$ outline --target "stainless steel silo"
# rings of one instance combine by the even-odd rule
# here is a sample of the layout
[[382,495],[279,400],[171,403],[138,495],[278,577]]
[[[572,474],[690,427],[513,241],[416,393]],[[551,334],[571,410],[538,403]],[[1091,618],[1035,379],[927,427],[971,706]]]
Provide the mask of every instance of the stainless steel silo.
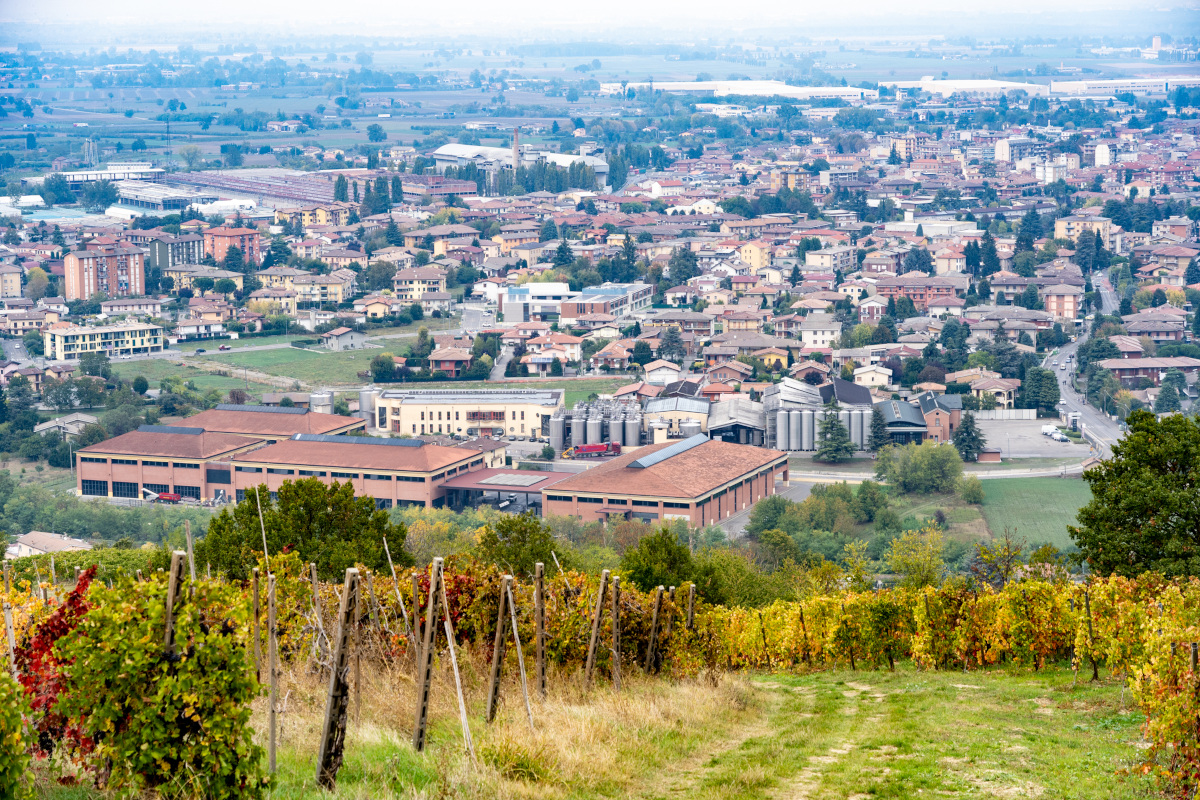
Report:
[[802,447],[800,448],[805,451],[813,451],[815,438],[815,415],[813,411],[809,410],[804,410],[800,412],[801,420],[800,431]]
[[786,410],[781,409],[776,412],[776,434],[775,445],[777,449],[785,451],[790,450],[790,436],[788,414]]

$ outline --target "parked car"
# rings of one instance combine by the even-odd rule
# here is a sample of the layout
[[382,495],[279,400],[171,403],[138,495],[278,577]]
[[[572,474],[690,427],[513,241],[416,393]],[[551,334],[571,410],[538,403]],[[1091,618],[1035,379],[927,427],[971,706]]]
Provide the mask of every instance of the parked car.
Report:
[[199,354],[206,353],[206,349],[202,348],[197,348],[194,352],[195,354]]
[[220,350],[218,351],[228,351],[232,349],[231,346],[227,345],[220,345],[218,349]]

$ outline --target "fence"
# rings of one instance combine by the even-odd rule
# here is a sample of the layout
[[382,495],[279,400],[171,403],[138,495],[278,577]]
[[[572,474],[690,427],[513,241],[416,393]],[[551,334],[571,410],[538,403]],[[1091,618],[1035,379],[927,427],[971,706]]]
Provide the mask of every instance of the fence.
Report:
[[1032,420],[1037,419],[1037,413],[1036,409],[994,409],[990,410],[983,410],[971,412],[977,420]]

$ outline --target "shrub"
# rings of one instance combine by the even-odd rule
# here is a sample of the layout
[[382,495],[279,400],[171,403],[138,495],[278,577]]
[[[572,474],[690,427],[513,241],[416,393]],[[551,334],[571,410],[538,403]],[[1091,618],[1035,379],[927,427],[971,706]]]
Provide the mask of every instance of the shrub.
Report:
[[28,780],[29,746],[25,716],[27,709],[25,694],[19,685],[4,671],[0,676],[0,797],[24,800],[33,796],[31,787]]
[[984,490],[981,480],[976,476],[968,476],[959,481],[958,491],[963,501],[972,504],[978,505],[984,503]]
[[120,577],[111,589],[93,585],[88,597],[92,606],[69,639],[62,639],[54,650],[63,670],[64,690],[59,702],[60,712],[95,744],[84,765],[96,772],[107,772],[107,787],[137,794],[152,791],[167,797],[262,798],[267,784],[262,767],[263,749],[253,743],[249,704],[259,689],[247,651],[248,604],[238,586],[207,581],[198,582],[191,600],[186,586],[175,611],[175,650],[168,652],[163,647],[167,575],[159,572],[143,583]]

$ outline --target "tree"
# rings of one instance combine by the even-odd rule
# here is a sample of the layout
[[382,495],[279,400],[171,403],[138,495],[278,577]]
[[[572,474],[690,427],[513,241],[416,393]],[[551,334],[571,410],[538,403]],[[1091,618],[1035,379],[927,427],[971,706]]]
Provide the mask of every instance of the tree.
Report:
[[668,273],[672,282],[676,285],[683,285],[699,274],[698,258],[695,252],[686,247],[674,248],[668,263]]
[[981,239],[980,248],[980,264],[982,275],[985,276],[990,275],[1000,270],[1000,261],[994,239],[989,231],[985,231]]
[[178,152],[185,164],[187,171],[194,171],[203,161],[201,148],[191,143],[180,148]]
[[211,563],[215,569],[234,579],[244,580],[262,552],[264,535],[260,529],[260,507],[268,550],[273,555],[283,551],[296,552],[303,561],[315,563],[320,577],[326,580],[337,580],[350,567],[361,564],[377,570],[388,568],[382,542],[386,537],[395,564],[410,565],[413,559],[402,549],[408,532],[405,525],[391,522],[387,511],[377,509],[373,497],[355,497],[352,482],[326,484],[314,477],[283,482],[274,501],[266,485],[246,489],[244,499],[232,509],[225,509],[210,523],[207,534],[197,548],[197,559]]
[[977,461],[979,454],[986,445],[986,439],[980,431],[973,414],[967,412],[962,415],[959,426],[955,431],[953,438],[953,444],[963,461]]
[[1045,411],[1054,411],[1060,399],[1060,391],[1056,375],[1053,371],[1040,367],[1030,367],[1026,369],[1025,378],[1022,384],[1022,397],[1023,405],[1028,408],[1035,408]]
[[848,432],[837,415],[837,410],[835,406],[829,405],[826,409],[819,426],[819,435],[820,443],[814,455],[814,460],[830,463],[840,463],[851,459],[854,455],[855,447],[849,436]]
[[1070,535],[1093,570],[1100,575],[1118,574],[1132,578],[1146,571],[1157,571],[1169,577],[1200,575],[1200,507],[1195,503],[1200,475],[1197,471],[1195,453],[1200,452],[1200,426],[1194,418],[1176,414],[1159,419],[1147,411],[1137,410],[1128,415],[1126,435],[1112,446],[1112,456],[1083,474],[1092,490],[1093,499],[1078,512],[1079,525],[1069,527]]
[[943,493],[953,492],[962,473],[962,460],[956,448],[941,447],[930,439],[918,444],[909,444],[902,447],[890,446],[883,448],[879,453],[876,460],[875,474],[877,479],[886,481],[900,492],[918,494]]
[[223,278],[216,280],[213,287],[215,291],[223,295],[230,295],[237,291],[237,285],[235,281],[229,278]]
[[147,149],[147,145],[143,137],[136,137],[133,142],[130,149],[134,152],[144,151]]
[[338,175],[334,183],[334,202],[349,202],[349,193],[348,181],[345,175]]
[[1159,307],[1167,304],[1167,297],[1165,291],[1159,287],[1153,293],[1151,301],[1151,307]]
[[387,134],[381,125],[376,123],[373,123],[367,126],[367,131],[368,141],[375,143],[382,142],[387,139]]
[[559,234],[558,229],[552,218],[548,218],[544,221],[539,234],[539,241],[543,242],[552,241],[559,238]]
[[45,296],[49,285],[49,278],[46,272],[40,267],[31,267],[27,274],[27,280],[24,293],[26,297],[32,300],[37,300]]
[[1180,411],[1180,398],[1177,390],[1171,385],[1164,385],[1161,389],[1155,401],[1154,409],[1155,413],[1161,414]]
[[886,421],[882,412],[878,407],[874,407],[872,411],[871,424],[868,447],[872,452],[876,452],[892,443],[891,437],[887,430]]
[[551,563],[554,538],[548,526],[540,519],[529,512],[518,515],[507,515],[497,522],[486,527],[480,537],[477,549],[481,559],[492,564],[511,574],[521,576],[532,576],[537,562]]
[[673,363],[682,363],[685,355],[685,349],[679,329],[672,326],[669,326],[663,329],[658,348],[658,357]]
[[889,153],[887,163],[890,165],[897,166],[901,164],[902,160],[898,152],[895,144],[893,143]]
[[107,379],[111,374],[111,363],[107,354],[99,351],[92,351],[84,353],[79,356],[78,361],[80,372],[84,375],[100,377]]
[[202,276],[197,278],[193,279],[192,285],[194,289],[202,293],[212,290],[215,285],[215,281],[212,277]]
[[631,363],[637,364],[638,366],[642,366],[654,360],[654,356],[652,351],[648,342],[644,340],[639,340],[635,342],[630,358]]
[[668,528],[664,527],[641,538],[636,547],[627,550],[621,560],[621,575],[642,590],[648,592],[659,586],[679,586],[693,578],[694,567],[688,547],[680,541],[678,536]]
[[236,272],[245,272],[246,268],[246,263],[242,249],[235,244],[227,248],[222,264],[223,268],[229,271]]
[[984,502],[985,496],[982,482],[976,475],[971,475],[962,479],[959,484],[958,489],[959,494],[962,500],[967,503],[976,505],[980,505]]
[[886,552],[885,559],[892,571],[901,576],[900,585],[906,588],[918,589],[923,587],[940,585],[945,572],[945,566],[943,558],[944,540],[942,533],[936,528],[928,527],[919,531],[915,530],[906,531],[891,542]]
[[1025,547],[1024,540],[1017,538],[1006,527],[1002,535],[994,538],[992,544],[977,543],[975,554],[970,563],[970,571],[980,581],[999,589],[1013,579],[1024,564],[1022,554]]
[[563,363],[560,359],[556,358],[550,363],[549,374],[552,377],[562,377],[564,373]]
[[1032,283],[1027,285],[1020,296],[1016,298],[1015,303],[1017,305],[1030,310],[1040,310],[1044,307],[1039,295],[1037,285]]
[[143,376],[139,375],[134,378],[132,385],[133,391],[140,395],[145,395],[149,387],[147,379]]

